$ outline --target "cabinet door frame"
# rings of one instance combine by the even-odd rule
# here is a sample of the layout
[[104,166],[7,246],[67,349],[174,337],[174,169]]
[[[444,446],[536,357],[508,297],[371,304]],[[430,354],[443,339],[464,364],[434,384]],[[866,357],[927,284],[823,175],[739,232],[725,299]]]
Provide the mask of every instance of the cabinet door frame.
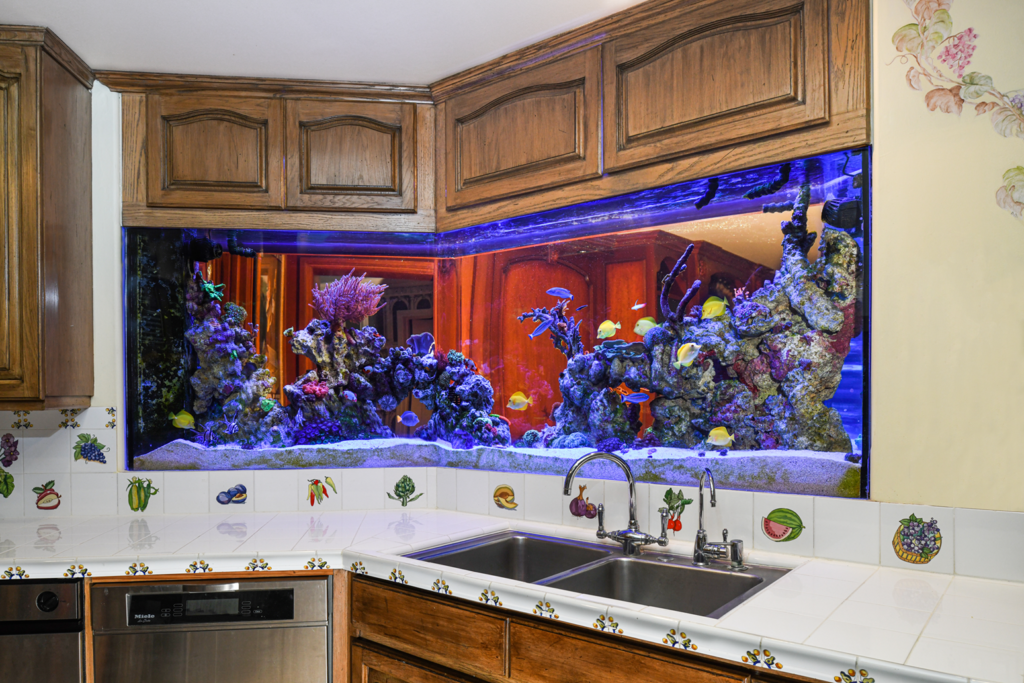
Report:
[[[607,171],[616,171],[667,158],[695,153],[828,122],[829,118],[828,27],[828,0],[764,0],[752,10],[748,0],[703,0],[666,19],[662,24],[614,39],[605,44],[603,69],[605,100],[604,164]],[[732,32],[775,26],[788,23],[792,39],[790,72],[792,91],[790,95],[757,102],[630,136],[627,106],[628,90],[624,79],[628,73],[663,56],[673,49]]]
[[[601,119],[601,46],[595,46],[581,52],[525,70],[514,75],[455,96],[445,102],[444,111],[446,207],[453,209],[543,189],[565,185],[601,175],[600,133]],[[527,97],[572,92],[575,101],[574,124],[575,141],[573,152],[531,162],[472,178],[465,178],[463,164],[463,127],[500,107]]]
[[39,202],[38,142],[39,54],[36,49],[13,45],[0,45],[0,77],[5,81],[0,104],[4,110],[2,117],[7,120],[5,139],[0,140],[0,156],[4,164],[0,189],[0,250],[4,257],[4,267],[0,275],[0,300],[4,309],[0,323],[0,399],[9,402],[40,400],[43,388],[43,355],[41,346],[42,304],[39,294],[41,246]]
[[[280,208],[283,203],[283,170],[284,156],[282,103],[278,100],[266,97],[238,96],[203,93],[194,94],[150,92],[146,98],[147,120],[147,204],[153,206],[204,208],[245,208],[249,209]],[[257,131],[258,145],[256,152],[258,177],[251,183],[221,184],[206,181],[175,182],[172,177],[173,159],[169,158],[168,139],[176,125],[213,119],[227,122]]]
[[[415,212],[417,207],[417,172],[416,106],[411,103],[389,102],[368,102],[322,99],[290,98],[285,100],[286,154],[286,196],[288,209],[312,209],[344,211]],[[366,127],[391,136],[390,162],[392,179],[390,185],[376,186],[313,186],[310,179],[312,158],[308,136],[309,131],[343,125]]]

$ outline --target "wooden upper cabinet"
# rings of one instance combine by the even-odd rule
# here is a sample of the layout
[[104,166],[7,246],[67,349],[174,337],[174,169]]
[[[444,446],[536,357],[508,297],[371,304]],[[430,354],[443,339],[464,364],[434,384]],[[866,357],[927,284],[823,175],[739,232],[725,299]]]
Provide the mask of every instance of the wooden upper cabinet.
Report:
[[286,101],[287,177],[287,204],[288,208],[369,211],[412,212],[416,210],[416,138],[415,105],[410,103],[339,101],[316,99],[292,99]]
[[282,101],[269,98],[227,96],[207,94],[166,94],[155,92],[147,96],[147,114],[148,203],[154,206],[264,208],[282,207],[282,197],[283,133]]
[[0,25],[0,259],[0,406],[0,410],[26,410],[89,406],[93,388],[91,93],[92,73],[58,38],[44,28]]
[[519,72],[515,75],[454,96],[445,103],[444,121],[446,141],[446,207],[455,208],[570,183],[600,175],[600,46],[572,56]]
[[753,4],[746,0],[703,0],[645,30],[607,42],[604,54],[605,107],[605,166],[610,172],[668,157],[692,153],[821,123],[828,121],[828,17],[826,0],[766,0]]

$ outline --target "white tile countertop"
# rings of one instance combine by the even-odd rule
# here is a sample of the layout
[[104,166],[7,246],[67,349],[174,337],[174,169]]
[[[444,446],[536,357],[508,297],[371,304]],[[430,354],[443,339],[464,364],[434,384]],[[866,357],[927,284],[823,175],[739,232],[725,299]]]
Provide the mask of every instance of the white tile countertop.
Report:
[[[555,619],[664,645],[829,681],[874,679],[878,683],[964,683],[968,680],[992,683],[1024,683],[1024,584],[751,551],[746,554],[748,563],[790,567],[791,572],[718,620],[600,598],[460,570],[401,557],[409,552],[511,528],[552,536],[594,541],[593,530],[441,510],[430,509],[200,515],[0,520],[0,580],[79,575],[169,574],[250,570],[256,571],[341,568],[476,602]],[[670,543],[669,552],[690,553],[693,542],[681,537]]]

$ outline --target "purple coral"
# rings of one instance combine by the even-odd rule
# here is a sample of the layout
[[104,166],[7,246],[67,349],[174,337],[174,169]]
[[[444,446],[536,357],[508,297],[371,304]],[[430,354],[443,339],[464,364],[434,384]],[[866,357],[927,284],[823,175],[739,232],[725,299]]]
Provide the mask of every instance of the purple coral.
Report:
[[359,322],[383,308],[384,304],[380,302],[381,296],[387,285],[377,285],[364,281],[365,275],[353,276],[354,268],[348,275],[344,275],[322,288],[315,286],[312,292],[313,307],[318,317],[331,323],[332,332],[336,333],[347,325]]

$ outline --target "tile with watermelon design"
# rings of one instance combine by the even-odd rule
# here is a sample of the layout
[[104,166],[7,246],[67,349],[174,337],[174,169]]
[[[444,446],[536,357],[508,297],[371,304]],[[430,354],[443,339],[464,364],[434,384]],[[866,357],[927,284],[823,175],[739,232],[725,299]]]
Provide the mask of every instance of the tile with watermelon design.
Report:
[[754,493],[754,548],[766,551],[808,556],[814,556],[813,532],[813,498],[809,496],[778,494]]

